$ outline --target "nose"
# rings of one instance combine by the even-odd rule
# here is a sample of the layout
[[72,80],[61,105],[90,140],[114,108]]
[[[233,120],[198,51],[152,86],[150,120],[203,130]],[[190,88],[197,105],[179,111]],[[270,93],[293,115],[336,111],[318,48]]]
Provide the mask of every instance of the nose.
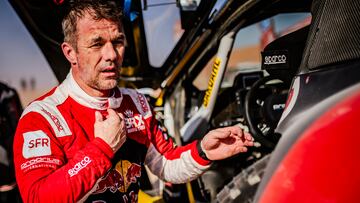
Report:
[[107,42],[103,48],[103,57],[105,61],[114,61],[116,60],[118,56],[118,52],[115,48],[112,43],[109,42],[108,44]]

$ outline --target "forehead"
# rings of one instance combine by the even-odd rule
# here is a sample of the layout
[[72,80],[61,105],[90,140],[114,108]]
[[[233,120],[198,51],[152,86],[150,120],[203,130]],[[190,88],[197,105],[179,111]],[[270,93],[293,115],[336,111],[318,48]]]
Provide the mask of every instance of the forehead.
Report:
[[114,35],[118,35],[122,33],[123,33],[122,26],[123,25],[119,22],[115,22],[107,19],[95,20],[90,14],[86,13],[85,14],[85,15],[77,21],[77,32],[78,36],[92,36],[108,34]]

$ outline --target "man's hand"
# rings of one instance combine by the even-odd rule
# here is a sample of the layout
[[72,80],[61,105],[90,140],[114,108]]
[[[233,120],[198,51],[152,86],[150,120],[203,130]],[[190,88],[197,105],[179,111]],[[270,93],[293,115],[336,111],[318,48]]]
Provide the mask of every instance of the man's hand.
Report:
[[126,140],[126,131],[125,127],[124,116],[120,113],[115,112],[113,109],[107,109],[108,115],[107,115],[105,120],[103,120],[103,118],[100,112],[96,111],[95,113],[95,117],[94,132],[95,137],[98,137],[105,141],[109,146],[113,149],[114,153],[123,145]]
[[201,146],[206,155],[208,159],[213,160],[221,160],[232,156],[241,152],[246,152],[248,146],[254,146],[254,140],[252,136],[248,133],[244,132],[239,126],[230,126],[232,127],[219,128],[211,131],[203,137],[201,142]]

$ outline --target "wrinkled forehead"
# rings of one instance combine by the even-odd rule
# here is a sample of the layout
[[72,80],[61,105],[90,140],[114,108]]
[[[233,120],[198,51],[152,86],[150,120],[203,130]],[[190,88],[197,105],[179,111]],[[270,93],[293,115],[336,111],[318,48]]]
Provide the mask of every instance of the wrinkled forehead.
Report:
[[121,26],[116,22],[106,19],[104,19],[96,20],[90,17],[85,17],[78,21],[77,26],[77,40],[79,44],[84,45],[92,44],[96,42],[112,41],[114,40],[125,39],[125,35]]
[[77,20],[77,34],[80,34],[84,32],[93,32],[110,31],[113,33],[117,32],[119,33],[123,33],[123,29],[121,20],[114,21],[113,19],[99,18],[95,18],[97,17],[93,14],[88,12],[89,13],[85,13],[82,17]]
[[85,9],[80,17],[79,15],[77,21],[79,21],[83,19],[85,19],[96,22],[101,21],[107,21],[117,25],[120,28],[118,29],[122,29],[122,20],[115,17],[116,16],[108,17],[103,16],[95,11],[96,10],[90,9]]

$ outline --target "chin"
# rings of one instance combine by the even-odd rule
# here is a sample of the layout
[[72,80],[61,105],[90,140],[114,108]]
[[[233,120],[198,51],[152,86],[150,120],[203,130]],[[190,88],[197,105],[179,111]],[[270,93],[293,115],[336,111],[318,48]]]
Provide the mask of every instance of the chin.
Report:
[[118,84],[119,83],[115,80],[113,81],[108,81],[101,84],[99,84],[100,88],[100,89],[105,90],[109,90],[115,88]]

